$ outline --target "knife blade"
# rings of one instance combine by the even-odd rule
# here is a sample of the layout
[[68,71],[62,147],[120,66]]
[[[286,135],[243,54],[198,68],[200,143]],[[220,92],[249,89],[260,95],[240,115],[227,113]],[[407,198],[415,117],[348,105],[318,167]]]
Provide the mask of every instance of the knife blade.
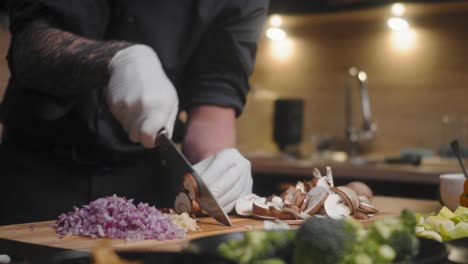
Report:
[[167,130],[163,129],[157,135],[155,144],[159,147],[160,156],[163,164],[168,170],[170,177],[174,177],[181,183],[180,186],[182,186],[183,176],[187,173],[192,174],[197,184],[199,192],[198,199],[197,201],[202,209],[203,209],[216,220],[221,223],[228,226],[232,226],[232,223],[230,219],[216,200],[202,179],[194,169],[188,160],[172,140],[168,136]]

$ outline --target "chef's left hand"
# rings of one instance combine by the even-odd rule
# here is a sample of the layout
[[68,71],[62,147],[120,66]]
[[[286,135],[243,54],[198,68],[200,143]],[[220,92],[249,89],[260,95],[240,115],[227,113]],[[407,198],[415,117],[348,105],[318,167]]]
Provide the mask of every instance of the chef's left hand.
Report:
[[201,177],[212,193],[215,198],[226,213],[231,212],[235,206],[237,199],[244,195],[252,193],[253,180],[251,174],[251,167],[250,162],[246,159],[234,148],[229,148],[221,151],[216,154],[209,157],[194,165],[194,168]]

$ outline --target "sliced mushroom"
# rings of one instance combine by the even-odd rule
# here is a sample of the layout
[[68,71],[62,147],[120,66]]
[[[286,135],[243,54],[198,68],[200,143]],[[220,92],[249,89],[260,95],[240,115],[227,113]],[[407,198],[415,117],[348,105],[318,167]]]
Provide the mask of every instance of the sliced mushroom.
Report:
[[192,202],[188,195],[184,192],[179,192],[176,197],[175,201],[175,205],[174,207],[176,212],[179,214],[186,212],[186,213],[191,214],[192,210]]
[[326,167],[327,177],[328,177],[329,185],[332,187],[334,187],[334,183],[332,171],[330,167]]
[[310,218],[311,216],[303,212],[295,210],[296,209],[292,208],[283,207],[281,210],[282,212],[287,213],[293,214],[297,219],[302,219],[304,220]]
[[316,215],[325,215],[326,213],[324,205],[322,205],[315,214]]
[[243,216],[250,216],[253,214],[252,209],[254,201],[258,201],[262,198],[255,194],[249,194],[239,198],[236,202],[235,209],[237,214]]
[[279,207],[279,208],[283,207],[283,200],[279,197],[275,196],[277,197],[272,198],[271,203],[275,206]]
[[302,191],[300,192],[304,193],[306,192],[306,188],[303,182],[299,181],[298,181],[296,185],[296,189]]
[[325,177],[320,178],[317,182],[316,186],[318,187],[322,187],[326,189],[327,191],[330,190],[331,186],[330,187],[329,181],[327,176],[323,176]]
[[352,212],[355,212],[359,206],[360,202],[358,197],[356,193],[352,190],[349,188],[345,186],[340,186],[335,188],[333,187],[332,186],[331,190],[342,196],[342,197],[345,202],[350,208]]
[[328,192],[325,188],[317,186],[317,187],[312,188],[308,193],[310,197],[309,201],[306,207],[305,208],[304,212],[310,215],[314,214],[322,207],[328,196]]
[[338,188],[332,187],[331,190],[341,197],[342,200],[345,205],[347,205],[351,211],[352,212],[354,212],[357,208],[354,207],[354,204],[349,196],[342,190]]
[[300,212],[300,218],[304,220],[305,220],[311,217],[310,215],[304,212]]
[[296,219],[294,220],[283,220],[284,223],[288,225],[301,225],[306,221],[302,219]]
[[316,178],[321,178],[322,176],[320,172],[316,167],[313,171],[313,176]]
[[351,182],[346,185],[348,187],[356,192],[358,196],[365,196],[369,198],[369,200],[372,199],[373,195],[373,193],[370,187],[366,184],[362,182],[356,181],[352,182]]
[[301,211],[300,208],[294,205],[288,204],[286,204],[280,209],[284,208],[288,208],[296,211],[299,212]]
[[272,215],[267,204],[256,201],[257,202],[253,202],[252,209],[252,211],[253,215],[257,216],[268,217],[272,217]]
[[[284,201],[282,202],[286,202],[286,197],[289,195],[291,195],[291,192],[295,192],[296,191],[295,187],[291,186],[289,186],[289,188],[284,191],[280,194],[280,198]],[[294,196],[290,197],[287,199],[292,199],[293,197]]]
[[361,204],[363,202],[369,204],[370,204],[370,200],[369,197],[365,196],[360,196],[358,197]]
[[318,182],[320,178],[315,178],[316,177],[312,178],[312,179],[308,181],[309,186],[312,188],[316,186],[317,186],[317,182]]
[[273,220],[276,218],[273,216],[264,216],[253,214],[253,216],[252,214],[253,218],[260,220]]
[[296,207],[300,208],[305,198],[306,194],[301,191],[297,190],[291,203],[291,205],[292,205]]
[[314,186],[311,186],[307,180],[305,180],[303,181],[305,192],[306,193],[310,191],[310,189]]
[[354,209],[355,208],[358,208],[360,204],[360,201],[358,196],[355,191],[345,186],[339,186],[337,188],[343,191],[350,199],[353,204]]
[[269,208],[272,215],[277,218],[281,220],[292,220],[296,219],[295,215],[291,213],[287,212],[283,212],[283,210],[284,208],[281,209],[274,206],[270,206]]
[[194,218],[196,216],[198,216],[203,215],[202,211],[197,201],[193,200],[192,201],[192,210],[190,215]]
[[359,211],[355,211],[352,215],[355,219],[364,220],[371,218],[365,213]]
[[369,204],[361,202],[359,207],[358,210],[365,213],[370,214],[374,214],[378,212],[378,210],[373,206]]
[[282,197],[280,198],[283,198],[283,203],[286,204],[291,204],[293,203],[297,193],[301,191],[296,190],[295,187],[289,186],[291,187],[287,189],[284,198]]
[[279,197],[277,195],[273,194],[271,195],[268,197],[267,197],[266,201],[269,202],[271,202],[275,197]]
[[192,200],[197,200],[198,196],[198,187],[197,183],[195,179],[191,173],[187,173],[185,174],[184,175],[183,186],[184,188],[188,193],[189,198]]
[[306,194],[304,198],[303,202],[300,208],[301,211],[305,211],[306,208],[310,201],[311,197],[309,194]]
[[342,219],[347,216],[351,214],[351,211],[349,207],[344,204],[340,195],[336,194],[330,194],[325,202],[324,206],[325,208],[326,213],[330,218],[335,219]]

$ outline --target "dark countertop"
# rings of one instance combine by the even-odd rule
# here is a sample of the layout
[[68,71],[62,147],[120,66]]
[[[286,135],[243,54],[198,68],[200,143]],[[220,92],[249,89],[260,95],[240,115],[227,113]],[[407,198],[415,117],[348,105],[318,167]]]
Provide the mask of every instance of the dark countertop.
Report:
[[342,185],[352,181],[361,181],[367,183],[377,195],[381,195],[428,199],[438,199],[438,195],[439,175],[446,173],[459,173],[461,170],[456,160],[444,159],[436,158],[424,159],[419,166],[400,164],[385,164],[382,159],[374,158],[369,163],[357,165],[345,162],[320,161],[304,160],[289,160],[281,158],[277,156],[247,156],[251,162],[254,181],[254,191],[265,196],[273,189],[277,192],[282,191],[282,187],[300,180],[312,178],[314,168],[318,168],[322,174],[326,173],[326,166],[331,167],[336,185]]
[[252,170],[254,174],[269,174],[273,175],[311,177],[314,168],[318,168],[325,175],[325,167],[328,166],[332,168],[333,174],[336,178],[354,180],[366,180],[390,182],[412,183],[433,184],[438,184],[440,174],[449,173],[458,173],[462,172],[456,160],[448,160],[433,158],[424,160],[420,166],[401,164],[386,164],[382,162],[371,161],[366,164],[353,164],[346,162],[299,160],[288,160],[273,156],[271,157],[248,157],[252,164]]

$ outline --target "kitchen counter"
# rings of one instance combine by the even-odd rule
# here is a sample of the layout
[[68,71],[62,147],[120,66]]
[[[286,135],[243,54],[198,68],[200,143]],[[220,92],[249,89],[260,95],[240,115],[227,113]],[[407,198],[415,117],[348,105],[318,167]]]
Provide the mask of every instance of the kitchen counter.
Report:
[[336,185],[342,185],[352,181],[362,181],[366,183],[371,187],[375,194],[381,195],[401,197],[431,199],[437,199],[438,195],[439,175],[446,173],[459,173],[461,170],[456,160],[433,158],[423,160],[422,164],[418,166],[402,164],[387,164],[383,162],[383,159],[375,158],[368,159],[368,162],[363,164],[354,164],[347,162],[319,161],[307,160],[289,160],[280,158],[276,156],[266,157],[258,157],[252,156],[247,158],[251,161],[255,184],[254,187],[254,192],[265,195],[275,188],[275,192],[281,192],[282,188],[280,185],[285,186],[299,180],[311,179],[314,168],[318,168],[324,175],[326,166],[331,167]]
[[371,159],[368,163],[360,164],[354,164],[346,162],[321,161],[305,160],[289,160],[276,157],[248,157],[252,164],[252,169],[254,174],[267,174],[276,175],[312,177],[313,168],[319,168],[324,175],[326,166],[332,167],[333,175],[341,179],[358,180],[367,180],[391,182],[431,184],[438,184],[439,180],[439,175],[445,173],[461,173],[461,170],[456,160],[448,160],[435,158],[424,160],[421,165],[387,164],[380,162]]
[[[259,229],[263,228],[263,221],[246,218],[231,216],[233,227],[227,227],[217,223],[211,218],[206,217],[200,218],[198,223],[200,227],[200,231],[189,232],[187,238],[183,239],[167,241],[148,240],[142,241],[132,241],[128,242],[118,239],[93,239],[75,236],[69,236],[61,238],[57,237],[51,225],[52,221],[2,226],[0,226],[0,238],[60,248],[80,250],[90,250],[103,240],[109,240],[115,249],[126,250],[172,251],[180,251],[189,240],[200,237],[252,229]],[[380,196],[375,196],[372,202],[380,211],[371,221],[386,216],[398,215],[403,208],[409,208],[415,212],[424,213],[434,212],[439,210],[441,206],[437,201],[431,200],[412,199]],[[370,220],[366,220],[363,224],[368,224]]]

